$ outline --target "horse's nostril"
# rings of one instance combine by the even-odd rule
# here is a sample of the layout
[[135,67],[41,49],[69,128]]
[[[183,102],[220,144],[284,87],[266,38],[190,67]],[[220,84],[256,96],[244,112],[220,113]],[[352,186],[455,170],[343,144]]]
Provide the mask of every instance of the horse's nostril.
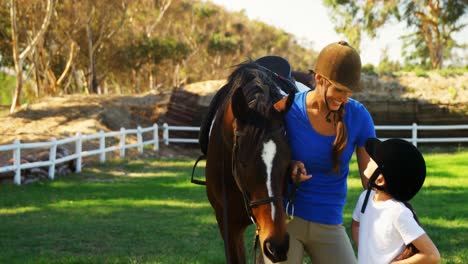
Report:
[[274,252],[271,247],[271,243],[268,241],[266,241],[265,244],[265,250],[271,254],[274,255]]
[[264,252],[265,256],[269,258],[272,262],[277,262],[286,261],[287,257],[287,252],[289,248],[289,237],[286,237],[285,241],[279,244],[269,239],[265,240],[264,245]]

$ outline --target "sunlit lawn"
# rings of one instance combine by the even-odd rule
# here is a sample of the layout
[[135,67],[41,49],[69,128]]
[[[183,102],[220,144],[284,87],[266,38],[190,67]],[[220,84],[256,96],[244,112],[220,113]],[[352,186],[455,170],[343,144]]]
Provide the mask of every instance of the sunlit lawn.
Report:
[[[223,246],[212,210],[207,200],[204,187],[189,183],[193,159],[175,160],[147,159],[137,161],[116,161],[87,168],[81,174],[60,177],[54,181],[44,181],[21,186],[6,184],[0,186],[0,263],[224,263]],[[422,190],[412,202],[427,232],[439,248],[444,263],[465,263],[468,259],[468,209],[465,204],[468,199],[468,151],[455,154],[427,154],[428,177]],[[348,203],[345,209],[345,226],[349,225],[354,204],[362,188],[357,178],[355,164],[353,162]],[[249,228],[246,237],[248,255],[253,237],[253,230]],[[201,169],[197,175],[204,174]]]

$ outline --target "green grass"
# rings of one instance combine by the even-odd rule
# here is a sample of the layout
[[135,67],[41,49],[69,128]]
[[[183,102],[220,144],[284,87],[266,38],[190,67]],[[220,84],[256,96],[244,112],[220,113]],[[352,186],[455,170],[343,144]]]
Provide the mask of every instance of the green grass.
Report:
[[[223,246],[212,209],[207,200],[204,187],[190,183],[190,174],[193,160],[149,159],[134,161],[126,160],[91,166],[78,175],[71,175],[60,177],[54,181],[43,181],[21,186],[9,184],[0,185],[0,263],[224,263]],[[467,238],[468,234],[468,209],[465,204],[468,199],[468,151],[449,154],[427,154],[428,176],[424,187],[412,202],[426,231],[439,248],[444,263],[465,263],[468,258]],[[345,211],[345,226],[349,225],[354,204],[362,188],[356,175],[356,165],[353,161],[349,187],[349,196]],[[253,236],[253,228],[249,228],[246,233],[247,251],[249,255]],[[203,171],[199,170],[197,175],[202,175]]]

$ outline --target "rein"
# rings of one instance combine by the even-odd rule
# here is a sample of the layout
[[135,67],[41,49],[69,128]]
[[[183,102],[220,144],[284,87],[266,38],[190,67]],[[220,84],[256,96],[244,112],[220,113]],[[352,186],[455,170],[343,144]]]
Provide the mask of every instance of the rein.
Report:
[[[299,188],[300,184],[300,175],[299,168],[297,168],[295,175],[294,184],[293,188],[291,192],[288,196],[288,200],[286,206],[287,221],[289,221],[293,220],[294,216],[294,205],[296,193]],[[289,214],[289,206],[291,206],[291,214]]]

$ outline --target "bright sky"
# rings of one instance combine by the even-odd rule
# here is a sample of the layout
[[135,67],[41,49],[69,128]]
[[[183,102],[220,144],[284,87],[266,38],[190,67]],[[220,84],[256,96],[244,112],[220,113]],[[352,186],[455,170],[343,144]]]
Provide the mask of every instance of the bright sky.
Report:
[[[344,37],[335,33],[334,27],[328,15],[328,11],[322,3],[322,0],[212,0],[208,0],[214,3],[223,6],[227,9],[233,11],[245,10],[246,15],[251,19],[256,19],[277,27],[284,29],[285,31],[294,35],[299,39],[304,39],[312,42],[312,46],[314,50],[319,51],[329,43],[344,39]],[[391,60],[400,60],[402,42],[399,38],[405,30],[405,24],[401,24],[387,25],[380,29],[377,37],[372,40],[366,37],[361,42],[361,58],[364,64],[370,63],[376,65],[378,64],[385,48],[388,48],[388,54]],[[465,43],[468,43],[468,27],[465,27],[464,33],[459,33],[457,39]]]

